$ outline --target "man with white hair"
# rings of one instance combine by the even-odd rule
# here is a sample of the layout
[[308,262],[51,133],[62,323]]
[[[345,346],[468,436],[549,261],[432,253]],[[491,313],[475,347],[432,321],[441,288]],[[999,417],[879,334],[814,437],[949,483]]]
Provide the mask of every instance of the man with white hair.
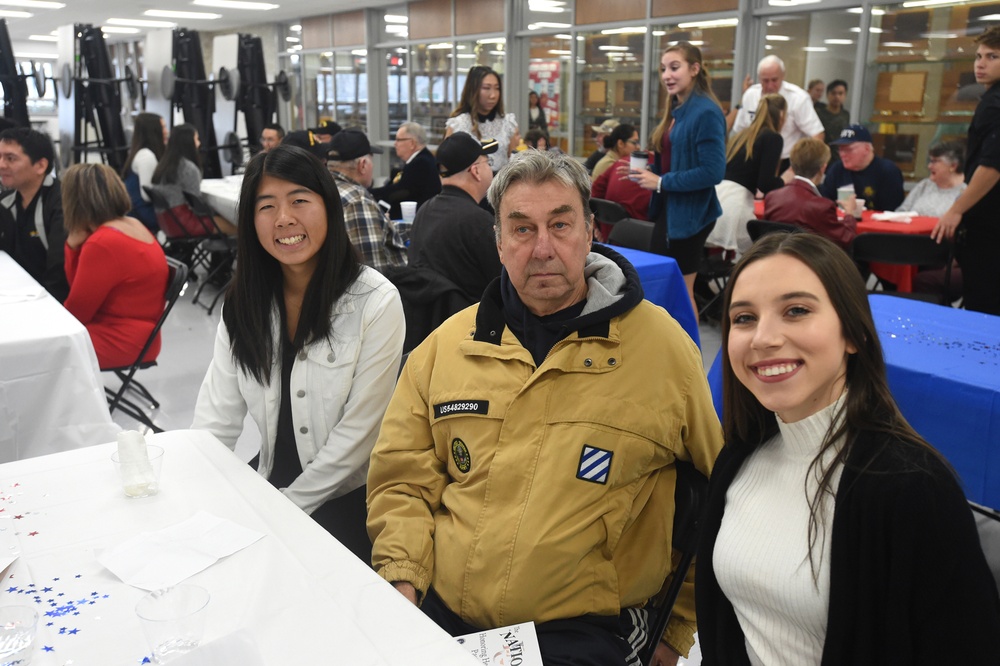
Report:
[[434,156],[426,147],[427,138],[425,130],[419,123],[407,122],[401,125],[397,131],[394,143],[396,155],[404,162],[404,167],[384,186],[372,189],[372,193],[376,200],[384,201],[390,205],[389,215],[391,219],[402,219],[400,201],[415,201],[418,208],[424,203],[441,192],[441,181]]
[[782,154],[782,169],[786,168],[792,148],[799,139],[810,137],[823,140],[825,129],[816,112],[810,95],[800,87],[785,81],[785,66],[781,59],[773,55],[767,55],[759,63],[757,69],[758,83],[749,87],[743,95],[739,112],[733,126],[733,132],[739,132],[751,124],[761,97],[766,94],[780,94],[785,98],[787,105],[786,117],[781,133],[784,143]]

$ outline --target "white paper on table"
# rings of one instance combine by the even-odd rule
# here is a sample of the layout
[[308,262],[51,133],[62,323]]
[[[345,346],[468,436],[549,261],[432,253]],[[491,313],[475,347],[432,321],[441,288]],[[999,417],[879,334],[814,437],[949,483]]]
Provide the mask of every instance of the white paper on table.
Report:
[[456,637],[456,641],[468,650],[483,666],[489,666],[515,663],[525,666],[543,666],[540,650],[533,622],[527,622]]
[[21,552],[20,545],[15,535],[15,531],[12,517],[3,515],[0,519],[0,573],[5,574],[7,570],[18,558]]
[[151,591],[171,587],[209,567],[220,559],[241,550],[261,538],[263,534],[206,512],[202,511],[185,521],[155,532],[145,532],[104,551],[98,559],[101,564],[127,584]]
[[918,214],[911,211],[887,211],[883,212],[875,213],[871,216],[873,220],[908,224],[912,222],[912,218]]

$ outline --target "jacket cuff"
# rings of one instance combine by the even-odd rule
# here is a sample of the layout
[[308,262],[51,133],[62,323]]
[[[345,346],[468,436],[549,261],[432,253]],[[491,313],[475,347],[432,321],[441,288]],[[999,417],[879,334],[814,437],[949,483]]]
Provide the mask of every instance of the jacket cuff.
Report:
[[672,619],[668,623],[661,640],[677,653],[686,658],[689,654],[690,649],[694,644],[694,636],[696,629],[695,624],[678,619]]
[[409,582],[417,589],[420,599],[424,597],[430,584],[430,575],[426,568],[413,561],[394,561],[386,564],[378,571],[379,575],[389,583],[400,582]]

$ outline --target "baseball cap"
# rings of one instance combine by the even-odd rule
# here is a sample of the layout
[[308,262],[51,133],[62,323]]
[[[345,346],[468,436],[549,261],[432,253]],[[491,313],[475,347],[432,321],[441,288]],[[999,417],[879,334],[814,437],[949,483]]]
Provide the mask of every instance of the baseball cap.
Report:
[[865,142],[872,143],[872,138],[870,133],[864,126],[856,124],[852,124],[843,129],[839,138],[829,144],[835,146],[846,145],[858,142]]
[[616,127],[620,125],[620,121],[613,119],[609,119],[598,125],[593,125],[592,130],[597,133],[610,134]]
[[295,130],[286,134],[281,143],[285,145],[297,146],[306,150],[320,159],[325,162],[327,158],[327,152],[330,144],[325,143],[321,143],[307,130]]
[[330,120],[324,120],[318,127],[310,128],[308,130],[314,134],[326,134],[333,135],[339,133],[343,129],[337,122]]
[[384,152],[381,147],[371,145],[366,135],[361,130],[347,129],[334,134],[329,144],[328,158],[337,161],[347,161],[371,154],[380,154]]
[[498,150],[498,142],[493,139],[484,139],[481,143],[468,133],[458,132],[443,140],[437,150],[436,156],[441,176],[448,177],[461,172],[474,164],[479,157],[494,153]]

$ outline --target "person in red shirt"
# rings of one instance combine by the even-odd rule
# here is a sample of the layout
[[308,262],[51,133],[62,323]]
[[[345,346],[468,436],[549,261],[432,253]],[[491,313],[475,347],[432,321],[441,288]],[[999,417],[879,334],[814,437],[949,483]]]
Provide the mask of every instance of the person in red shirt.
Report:
[[[768,192],[765,197],[764,220],[795,224],[828,238],[846,250],[857,234],[855,218],[847,214],[843,219],[838,219],[836,203],[820,195],[817,185],[822,181],[830,155],[830,149],[826,144],[815,138],[800,139],[794,146],[790,156],[794,179],[787,186]],[[854,207],[853,194],[848,205]]]
[[[127,366],[135,362],[164,309],[164,296],[168,279],[168,268],[163,250],[154,237],[139,220],[126,216],[131,207],[131,200],[123,183],[114,170],[104,164],[74,164],[61,177],[63,214],[67,235],[65,251],[65,270],[70,290],[64,306],[88,329],[101,369]],[[160,350],[160,341],[158,336],[143,360],[154,361]]]
[[641,220],[649,220],[648,211],[652,190],[645,189],[627,177],[630,161],[628,155],[620,159],[593,181],[591,192],[591,196],[609,200],[620,204],[627,210],[629,217]]

